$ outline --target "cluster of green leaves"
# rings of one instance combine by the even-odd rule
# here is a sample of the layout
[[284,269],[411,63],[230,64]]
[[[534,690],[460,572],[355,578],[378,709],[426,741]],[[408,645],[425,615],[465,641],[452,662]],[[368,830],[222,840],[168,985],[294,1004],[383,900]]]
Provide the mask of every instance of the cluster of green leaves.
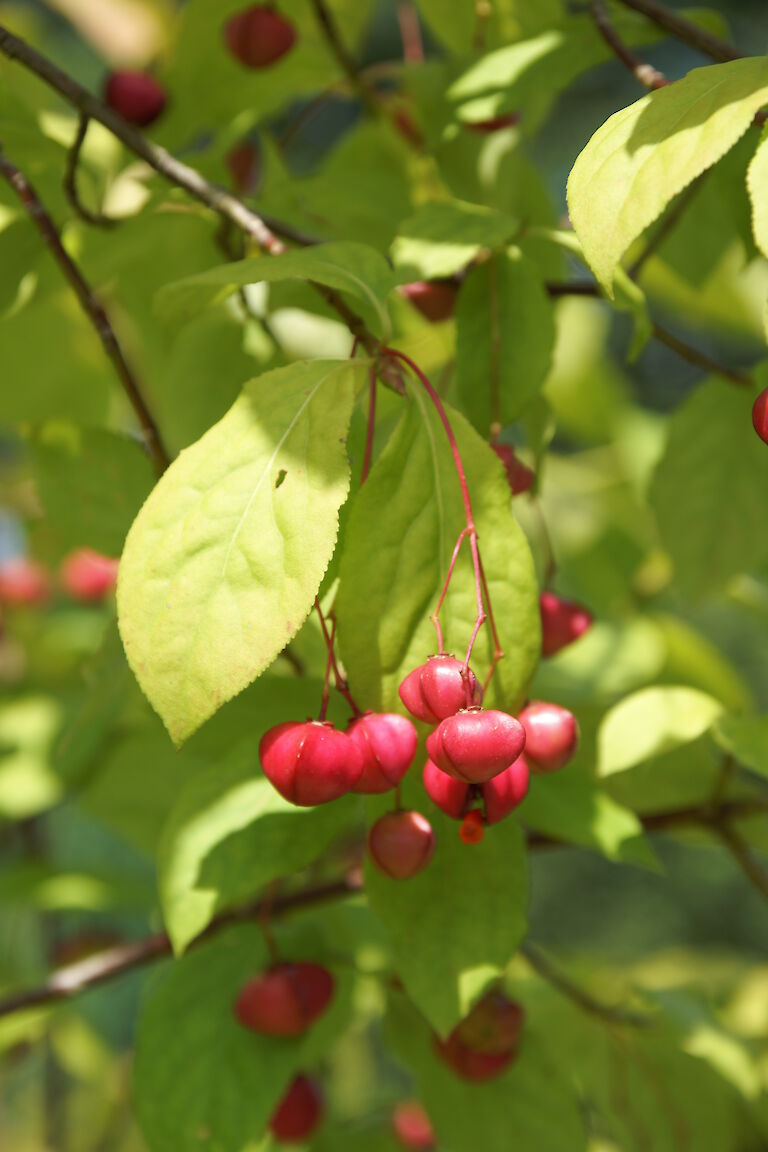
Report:
[[[81,195],[120,220],[108,231],[87,226],[66,203],[60,183],[77,118],[16,66],[1,64],[0,140],[31,179],[108,311],[174,461],[156,483],[100,344],[10,190],[0,188],[0,420],[10,450],[0,472],[3,497],[28,530],[30,551],[51,565],[76,546],[122,556],[116,609],[65,604],[8,612],[0,648],[0,815],[46,829],[45,851],[13,848],[0,903],[56,930],[107,915],[162,921],[176,954],[146,983],[139,1015],[134,1090],[142,1136],[99,1112],[80,1147],[153,1152],[239,1152],[258,1147],[274,1105],[297,1070],[322,1065],[334,1108],[313,1148],[393,1147],[383,1115],[401,1089],[393,1058],[425,1103],[446,1150],[541,1150],[738,1152],[766,1141],[768,1116],[759,1095],[768,1021],[749,1012],[765,991],[765,975],[735,954],[713,975],[687,953],[642,968],[587,955],[573,969],[600,997],[636,998],[654,1018],[647,1031],[608,1023],[564,997],[517,955],[531,919],[528,841],[553,840],[620,865],[660,874],[665,858],[643,829],[645,815],[764,796],[768,765],[766,630],[768,626],[768,454],[749,426],[752,392],[715,377],[697,381],[677,405],[635,393],[615,348],[651,363],[652,314],[664,309],[699,339],[706,328],[762,359],[768,235],[764,189],[768,146],[752,120],[768,100],[768,64],[763,56],[700,68],[614,113],[590,139],[570,145],[567,231],[537,155],[558,129],[554,98],[611,56],[592,19],[558,0],[502,0],[482,19],[473,1],[417,0],[432,50],[423,64],[396,66],[378,118],[359,118],[307,168],[285,137],[293,103],[339,83],[339,67],[307,0],[280,0],[300,32],[296,50],[263,76],[243,71],[226,53],[220,28],[239,0],[190,0],[173,19],[155,3],[161,78],[171,99],[153,134],[215,181],[231,181],[226,156],[245,136],[258,143],[261,171],[255,206],[320,241],[276,256],[232,252],[216,218],[135,163],[106,131],[91,125],[81,160]],[[338,291],[376,338],[413,356],[442,393],[467,472],[491,600],[504,652],[486,701],[514,713],[530,694],[572,707],[583,729],[580,753],[563,774],[535,777],[523,808],[470,849],[423,794],[418,762],[404,783],[403,800],[429,815],[439,842],[432,865],[399,885],[367,865],[360,898],[280,920],[274,927],[281,955],[320,960],[335,970],[339,990],[331,1013],[301,1041],[275,1041],[243,1032],[230,1009],[241,983],[267,961],[261,933],[251,924],[230,925],[199,941],[216,919],[280,885],[284,891],[340,875],[390,798],[350,798],[309,811],[284,803],[258,771],[258,739],[273,724],[318,713],[326,657],[312,603],[334,606],[340,657],[361,707],[397,710],[399,680],[433,650],[432,612],[464,517],[453,457],[437,413],[413,380],[403,394],[380,383],[372,471],[361,484],[371,357],[351,354],[353,338],[312,284]],[[462,1084],[435,1058],[431,1034],[446,1035],[492,981],[500,980],[527,1006],[528,1022],[519,1060],[489,1085]],[[95,1008],[26,1017],[0,1035],[5,1048],[44,1031],[71,1081],[124,1099],[123,1045]],[[539,594],[557,559],[556,589],[587,602],[598,621],[578,644],[540,665]],[[443,609],[448,649],[464,650],[475,616],[473,572],[462,554]],[[458,287],[455,319],[431,325],[397,293],[398,284],[449,277]],[[494,423],[538,473],[533,494],[513,500],[488,436]],[[370,3],[334,0],[329,6],[350,52],[359,56],[372,16]],[[664,38],[658,28],[617,2],[608,6],[619,36],[640,51]],[[695,195],[634,280],[628,273],[661,218],[696,181]],[[608,299],[555,299],[550,283],[589,269]],[[17,945],[0,959],[5,983],[29,976],[30,953]],[[738,823],[750,852],[767,847],[765,814]],[[391,111],[405,111],[425,143],[417,148],[397,130]],[[472,658],[481,677],[494,654],[486,628]],[[471,125],[514,112],[520,121],[489,135]],[[725,35],[719,16],[691,8],[689,19]],[[669,826],[682,843],[702,841],[701,830]],[[330,717],[343,725],[347,708],[334,697]],[[45,33],[20,14],[19,32]]]

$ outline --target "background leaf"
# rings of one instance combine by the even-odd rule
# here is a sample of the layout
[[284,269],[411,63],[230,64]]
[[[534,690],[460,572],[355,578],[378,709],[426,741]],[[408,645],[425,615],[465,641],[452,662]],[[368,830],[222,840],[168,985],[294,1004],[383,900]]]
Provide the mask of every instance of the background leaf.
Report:
[[645,689],[626,698],[607,713],[599,733],[598,773],[604,777],[619,773],[654,757],[695,741],[707,732],[722,711],[722,705],[713,698],[697,690],[683,687],[660,687]]

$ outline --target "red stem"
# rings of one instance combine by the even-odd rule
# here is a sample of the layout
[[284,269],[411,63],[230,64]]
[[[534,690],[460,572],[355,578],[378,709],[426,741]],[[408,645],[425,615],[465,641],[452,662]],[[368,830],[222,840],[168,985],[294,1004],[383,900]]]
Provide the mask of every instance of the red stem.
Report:
[[365,482],[369,474],[372,458],[375,428],[376,402],[376,388],[377,382],[375,368],[371,367],[370,373],[368,420],[364,455],[361,477],[361,487]]
[[333,670],[336,690],[344,697],[351,708],[356,717],[362,714],[350,692],[345,679],[339,670],[334,651],[334,636],[329,634],[325,618],[318,599],[316,596],[315,605],[319,618],[323,635],[328,651],[328,658],[330,666]]

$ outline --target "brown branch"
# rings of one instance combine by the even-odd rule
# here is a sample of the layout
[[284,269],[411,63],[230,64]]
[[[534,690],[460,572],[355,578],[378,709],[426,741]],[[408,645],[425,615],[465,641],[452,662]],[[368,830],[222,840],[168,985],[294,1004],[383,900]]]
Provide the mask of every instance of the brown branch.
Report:
[[94,213],[87,209],[80,199],[77,187],[77,174],[82,149],[87,133],[89,121],[87,116],[82,115],[79,120],[77,133],[69,151],[63,182],[64,191],[71,206],[75,212],[82,220],[90,225],[107,228],[115,227],[119,222],[101,213]]
[[536,946],[529,941],[521,946],[520,951],[534,971],[565,996],[586,1012],[610,1023],[638,1028],[646,1028],[654,1023],[652,1015],[638,1013],[622,1007],[608,1004],[598,999],[564,973]]
[[[149,140],[108,106],[20,38],[0,25],[0,53],[17,62],[36,75],[83,115],[102,124],[132,152],[143,160],[162,177],[185,191],[193,198],[235,225],[266,253],[278,254],[286,250],[283,241],[304,245],[316,242],[297,229],[258,215],[232,194],[206,180],[201,174]],[[360,318],[337,291],[315,283],[315,288],[346,324],[352,334],[370,355],[378,349],[378,342]]]
[[768,874],[755,857],[741,837],[728,822],[720,822],[717,827],[718,835],[730,852],[736,862],[752,885],[764,898],[768,899]]
[[721,376],[737,386],[750,389],[754,389],[754,382],[749,374],[723,365],[696,349],[692,347],[658,324],[653,324],[653,337],[690,364]]
[[352,90],[356,92],[368,113],[376,117],[381,114],[382,108],[376,92],[363,79],[356,63],[347,48],[331,13],[324,0],[312,0],[312,6],[324,37],[339,66],[349,81]]
[[70,285],[85,315],[90,322],[115,370],[143,431],[146,448],[160,475],[168,465],[170,459],[155,422],[148,408],[137,380],[127,361],[104,308],[95,296],[79,268],[64,247],[56,227],[29,181],[0,148],[0,175],[9,184],[42,237],[64,276]]
[[729,62],[744,56],[725,41],[709,32],[655,0],[619,0],[624,6],[638,12],[691,47],[719,62]]
[[[25,1010],[44,1006],[70,998],[123,974],[172,955],[171,941],[166,933],[157,933],[139,940],[119,945],[53,972],[42,985],[9,995],[0,1001],[0,1018]],[[269,912],[271,918],[280,918],[297,909],[303,909],[358,893],[362,887],[362,879],[358,872],[339,880],[299,891],[270,901]],[[214,936],[224,928],[240,923],[260,920],[268,897],[237,909],[222,913],[189,946],[194,947]]]
[[591,12],[595,25],[612,52],[643,86],[653,90],[666,87],[669,82],[664,75],[651,65],[638,57],[624,42],[616,30],[610,18],[605,0],[592,0]]

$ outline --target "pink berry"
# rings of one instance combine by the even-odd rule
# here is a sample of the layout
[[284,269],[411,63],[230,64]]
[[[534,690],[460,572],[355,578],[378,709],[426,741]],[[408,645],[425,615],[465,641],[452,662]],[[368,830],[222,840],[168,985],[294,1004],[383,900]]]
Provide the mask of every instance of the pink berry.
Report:
[[757,435],[768,445],[768,387],[759,394],[754,403],[752,411],[752,418],[754,427]]
[[465,812],[471,786],[465,782],[458,780],[444,772],[435,764],[427,758],[423,771],[423,781],[425,789],[431,800],[445,813],[455,819],[461,819]]
[[427,752],[431,760],[441,769],[457,779],[472,783],[483,783],[505,770],[523,751],[525,744],[525,732],[521,724],[514,717],[497,710],[473,710],[461,712],[444,720],[426,739]]
[[338,732],[330,722],[310,721],[303,722],[291,721],[274,726],[262,737],[259,747],[259,757],[264,773],[279,793],[290,802],[299,806],[311,806],[337,799],[353,789],[362,775],[363,763],[359,749],[346,733]]
[[152,76],[140,71],[121,70],[110,73],[106,80],[104,88],[105,102],[127,121],[137,126],[145,127],[157,120],[164,110],[167,102],[166,92],[162,85]]
[[574,756],[578,743],[579,733],[577,721],[570,711],[557,705],[540,701],[532,701],[519,716],[526,733],[525,755],[532,771],[551,772],[563,767]]
[[522,494],[531,489],[536,479],[535,473],[522,462],[517,456],[514,449],[511,445],[500,443],[491,443],[492,448],[504,465],[509,485],[513,495]]
[[591,614],[580,604],[560,598],[550,592],[543,592],[540,596],[540,606],[542,629],[542,656],[547,657],[552,656],[587,632],[593,621]]
[[415,669],[405,677],[399,687],[399,695],[404,705],[412,715],[425,722],[435,724],[469,705],[479,705],[482,699],[482,690],[470,668],[468,672],[469,702],[467,698],[467,685],[462,674],[463,663],[447,653],[428,657],[427,662]]
[[392,1116],[392,1126],[396,1138],[403,1147],[423,1152],[435,1148],[435,1133],[429,1117],[421,1104],[415,1101],[402,1101],[395,1106]]
[[224,29],[225,40],[230,53],[244,66],[251,69],[264,69],[277,62],[292,49],[297,37],[296,29],[290,20],[268,5],[254,5],[232,16],[227,22]]
[[429,321],[435,323],[449,319],[454,313],[455,309],[457,289],[451,281],[436,281],[416,281],[399,286],[398,292],[406,299]]
[[497,823],[504,819],[523,802],[528,792],[530,773],[526,758],[521,755],[505,770],[482,785],[482,792],[485,808],[486,821],[490,825]]
[[462,1042],[452,1035],[445,1042],[436,1037],[434,1042],[436,1052],[446,1065],[461,1079],[472,1082],[482,1082],[493,1078],[503,1072],[513,1059],[515,1052],[501,1053],[490,1053],[478,1052],[461,1043]]
[[429,864],[435,850],[435,836],[429,821],[417,811],[402,810],[385,814],[371,826],[368,836],[368,847],[371,858],[380,871],[393,879],[407,879],[416,875]]
[[362,774],[353,790],[359,793],[382,793],[394,788],[404,776],[413,760],[418,744],[418,737],[415,727],[407,718],[395,713],[367,713],[352,721],[347,730],[349,738],[358,748],[363,764]]
[[271,1133],[276,1139],[285,1143],[298,1143],[309,1139],[321,1121],[324,1111],[323,1095],[319,1085],[315,1080],[300,1074],[293,1081],[273,1114],[269,1125]]
[[333,975],[321,965],[304,962],[292,963],[287,962],[276,964],[247,982],[240,991],[234,1006],[235,1015],[244,1027],[264,1035],[293,1037],[301,1035],[325,1012],[334,994],[335,983]]
[[116,584],[119,564],[119,560],[108,557],[89,549],[79,549],[67,555],[60,569],[61,582],[65,590],[72,598],[85,602],[99,602],[111,593]]
[[50,594],[50,582],[46,570],[36,562],[23,557],[18,557],[0,564],[0,602],[15,606],[40,604],[46,601]]
[[446,1041],[435,1037],[435,1049],[442,1060],[462,1079],[478,1082],[488,1080],[501,1073],[516,1057],[525,1015],[523,1007],[499,991],[491,991],[484,996],[455,1028]]

